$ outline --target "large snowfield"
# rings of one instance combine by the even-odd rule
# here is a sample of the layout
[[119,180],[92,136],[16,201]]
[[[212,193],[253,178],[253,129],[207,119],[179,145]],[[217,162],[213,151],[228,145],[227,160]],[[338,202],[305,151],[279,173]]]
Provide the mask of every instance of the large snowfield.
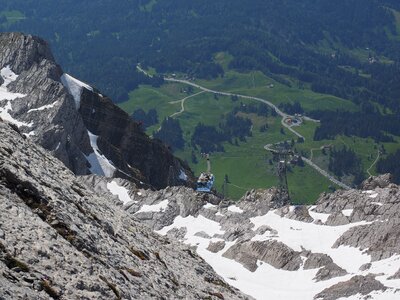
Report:
[[[277,231],[277,235],[268,230],[262,235],[257,235],[251,239],[257,241],[275,240],[283,243],[296,251],[308,250],[314,253],[323,253],[329,255],[338,266],[346,270],[349,274],[318,282],[314,279],[319,269],[305,270],[301,267],[298,271],[288,271],[276,268],[266,263],[258,261],[258,267],[255,272],[251,272],[240,263],[222,256],[236,241],[225,243],[224,249],[216,253],[210,252],[207,248],[210,242],[224,241],[220,237],[224,232],[218,222],[211,220],[202,215],[196,217],[190,216],[185,218],[177,216],[172,224],[158,231],[159,234],[165,235],[172,229],[186,228],[186,233],[183,239],[185,244],[197,247],[197,253],[204,259],[230,284],[256,299],[309,300],[313,299],[315,295],[337,283],[349,280],[355,275],[380,274],[375,278],[391,289],[385,292],[375,292],[370,294],[371,299],[388,300],[400,299],[400,291],[396,299],[395,289],[400,289],[400,280],[388,280],[400,267],[400,256],[394,256],[385,260],[371,262],[371,257],[363,251],[353,247],[343,246],[332,248],[336,240],[349,229],[356,226],[362,226],[370,223],[361,222],[338,226],[328,226],[321,223],[307,223],[279,216],[275,211],[269,211],[267,214],[249,219],[254,225],[253,230],[266,225]],[[203,207],[212,210],[219,216],[231,213],[237,214],[243,212],[239,207],[233,206],[223,209],[218,209],[218,206],[208,204]],[[326,221],[329,215],[313,212],[313,207],[309,207],[310,215],[316,220]],[[367,263],[371,263],[371,268],[367,271],[360,271],[360,267]],[[355,295],[349,299],[364,299],[365,295]],[[166,208],[165,199],[161,205]],[[302,256],[303,263],[307,258]],[[344,211],[345,215],[351,211]]]

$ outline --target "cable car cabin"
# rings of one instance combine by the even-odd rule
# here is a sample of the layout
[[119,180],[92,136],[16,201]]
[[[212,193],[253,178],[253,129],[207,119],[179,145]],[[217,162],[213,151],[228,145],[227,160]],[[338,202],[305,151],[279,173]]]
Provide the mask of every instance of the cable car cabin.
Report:
[[214,183],[214,175],[209,173],[201,173],[197,181],[197,186],[196,191],[210,193]]

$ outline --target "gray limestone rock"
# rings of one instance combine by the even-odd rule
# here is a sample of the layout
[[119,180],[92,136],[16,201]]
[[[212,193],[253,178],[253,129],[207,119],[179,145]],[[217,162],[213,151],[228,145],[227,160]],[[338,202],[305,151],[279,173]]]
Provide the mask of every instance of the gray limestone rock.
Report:
[[[218,198],[215,196],[202,193],[195,193],[192,189],[184,187],[167,187],[169,188],[152,193],[148,193],[146,197],[136,204],[126,208],[128,212],[133,214],[144,223],[155,230],[159,230],[166,226],[171,225],[176,217],[180,216],[184,218],[190,215],[197,216],[199,212],[208,201],[216,202]],[[140,212],[140,208],[144,205],[156,205],[163,201],[168,201],[168,207],[162,211],[149,213],[145,212]]]
[[51,52],[47,43],[39,38],[28,35],[24,35],[20,33],[0,33],[0,66],[11,66],[15,73],[20,73],[30,68],[31,64],[38,63],[44,59],[49,60],[54,60]]
[[240,200],[238,206],[246,212],[248,212],[253,215],[255,213],[258,215],[264,215],[275,205],[275,201],[277,197],[278,193],[277,189],[273,189],[265,190],[257,189],[259,190],[251,190],[246,193]]
[[218,241],[216,242],[210,242],[208,247],[206,248],[211,252],[216,253],[224,249],[226,244],[225,241]]
[[372,265],[371,263],[365,263],[367,264],[363,264],[360,268],[360,271],[365,271],[370,269]]
[[78,178],[57,159],[28,139],[24,139],[14,128],[0,121],[0,224],[3,233],[0,237],[0,296],[6,299],[47,299],[51,298],[74,299],[202,299],[218,293],[227,299],[247,299],[244,295],[224,282],[205,262],[187,247],[155,234],[152,230],[139,223],[113,198],[109,198],[109,193],[98,193],[82,180]]
[[332,258],[325,254],[319,253],[310,253],[310,252],[306,254],[307,258],[307,259],[304,264],[303,267],[305,270],[314,269],[320,268],[329,264],[333,263],[333,262]]
[[400,268],[394,275],[389,277],[388,279],[392,280],[393,278],[393,280],[396,279],[400,279]]
[[328,280],[332,278],[346,275],[347,273],[346,271],[338,266],[333,262],[332,258],[325,254],[317,253],[306,253],[307,259],[303,266],[304,270],[313,269],[319,269],[314,279],[314,280],[319,281]]
[[173,238],[177,240],[182,240],[185,236],[187,232],[187,229],[183,227],[178,229],[176,228],[174,228],[168,231],[167,234],[168,237]]
[[386,287],[380,282],[375,279],[373,275],[366,276],[353,276],[350,280],[336,284],[324,290],[315,296],[314,299],[331,300],[335,300],[341,298],[346,298],[357,294],[361,294],[365,296],[374,291],[385,291]]
[[307,206],[302,205],[300,206],[296,206],[290,211],[285,214],[285,218],[286,216],[287,218],[303,222],[311,223],[315,220],[310,216]]
[[315,280],[318,282],[318,281],[322,281],[331,279],[336,277],[340,277],[348,274],[345,270],[341,268],[337,265],[335,263],[332,263],[325,265],[323,268],[319,269],[314,279]]
[[330,215],[325,223],[326,225],[331,226],[338,226],[348,224],[349,222],[348,218],[341,212],[335,212]]
[[[111,100],[92,88],[82,87],[80,95],[71,95],[69,88],[62,79],[63,71],[55,61],[47,43],[40,38],[19,33],[0,33],[0,69],[9,66],[19,77],[7,86],[8,91],[25,95],[12,101],[12,108],[9,112],[13,118],[26,124],[20,126],[20,131],[49,151],[77,175],[86,175],[92,173],[127,179],[134,182],[138,185],[159,188],[163,188],[170,185],[181,185],[192,186],[194,181],[193,173],[185,162],[173,156],[166,146],[159,141],[150,139],[142,130],[139,124],[132,120],[129,115],[113,104]],[[115,169],[105,172],[99,168],[95,169],[90,164],[87,158],[95,152],[89,138],[89,131],[92,137],[92,143],[95,139],[99,150]],[[0,106],[8,105],[8,101],[1,101]]]
[[373,190],[378,187],[380,188],[384,188],[390,185],[392,181],[392,177],[391,174],[382,174],[384,175],[376,176],[372,176],[365,180],[361,185],[362,189],[365,190]]
[[206,232],[202,231],[195,233],[195,236],[204,238],[205,239],[211,239],[211,238]]
[[262,261],[271,265],[276,268],[291,271],[298,270],[300,267],[302,262],[299,254],[284,244],[276,241],[249,241],[237,243],[229,248],[223,255],[224,257],[236,260],[249,270],[253,272],[258,268],[257,261]]

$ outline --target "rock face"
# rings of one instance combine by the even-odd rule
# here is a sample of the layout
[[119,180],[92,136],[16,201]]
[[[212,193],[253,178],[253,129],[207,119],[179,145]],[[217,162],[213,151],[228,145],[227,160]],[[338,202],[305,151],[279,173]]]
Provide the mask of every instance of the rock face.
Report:
[[341,282],[327,289],[316,295],[315,299],[330,300],[335,300],[339,298],[347,298],[354,295],[360,294],[365,296],[369,294],[374,291],[385,291],[386,289],[384,285],[380,282],[375,279],[371,274],[367,276],[355,276],[349,280],[345,282]]
[[276,241],[264,241],[262,242],[258,241],[237,243],[226,251],[223,255],[224,257],[236,260],[245,266],[249,270],[254,272],[257,268],[257,262],[260,261],[267,263],[276,268],[291,271],[297,271],[300,267],[302,262],[300,255],[284,244]]
[[[333,215],[342,215],[337,221],[344,218],[343,213],[347,213],[346,219],[349,224],[362,221],[368,222],[366,224],[352,228],[342,235],[335,243],[334,247],[347,246],[355,247],[365,251],[371,256],[373,261],[387,258],[400,253],[400,217],[398,212],[400,211],[400,190],[398,185],[390,184],[383,188],[378,187],[373,190],[368,190],[360,191],[354,190],[342,192],[338,192],[321,198],[315,210]],[[380,177],[371,179],[371,182],[383,182],[388,175],[384,175],[382,180]],[[340,220],[339,224],[344,224]]]
[[[174,185],[191,185],[193,181],[193,174],[185,163],[173,156],[161,142],[151,139],[143,133],[139,125],[107,98],[91,87],[64,73],[56,63],[46,42],[36,37],[15,33],[0,33],[0,70],[10,70],[13,75],[5,87],[2,75],[2,87],[17,97],[13,100],[0,98],[0,110],[1,116],[8,114],[7,119],[17,125],[21,131],[48,150],[76,174],[83,175],[92,173],[109,177],[119,177],[134,181],[138,184],[143,183],[155,188],[161,188]],[[187,175],[187,180],[183,180],[182,174]]]
[[124,211],[119,201],[109,193],[96,193],[86,182],[96,183],[97,179],[93,176],[84,180],[79,179],[57,159],[18,132],[17,127],[0,121],[0,294],[2,299],[201,299],[249,299],[226,283],[198,256],[188,248],[158,235],[136,221],[128,212]]
[[377,177],[370,177],[364,181],[361,185],[363,190],[372,190],[378,187],[383,188],[387,187],[388,185],[392,183],[392,178],[391,174],[385,174]]

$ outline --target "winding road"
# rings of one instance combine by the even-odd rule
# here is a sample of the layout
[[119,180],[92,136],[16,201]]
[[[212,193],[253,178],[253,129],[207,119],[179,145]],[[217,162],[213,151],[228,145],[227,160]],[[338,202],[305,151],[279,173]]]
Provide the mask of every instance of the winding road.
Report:
[[373,176],[370,172],[370,171],[378,161],[380,157],[381,152],[380,151],[379,149],[378,152],[377,156],[375,160],[368,169],[367,172],[369,175],[369,176]]
[[205,92],[203,91],[197,93],[186,97],[180,100],[169,102],[171,104],[181,103],[181,110],[170,115],[171,118],[178,115],[183,113],[185,111],[184,104],[187,99],[194,97],[203,93]]
[[[291,125],[288,124],[284,121],[288,118],[293,118],[293,116],[287,114],[280,110],[276,105],[269,101],[261,98],[234,93],[218,91],[206,88],[195,83],[185,80],[165,77],[164,80],[168,82],[172,82],[184,84],[200,89],[203,92],[207,92],[219,95],[226,96],[232,96],[240,98],[253,100],[264,103],[276,111],[276,113],[282,117],[281,122],[282,125],[298,137],[303,139],[305,142],[305,137],[293,129]],[[313,168],[319,173],[335,184],[347,190],[352,188],[343,183],[336,179],[326,171],[322,169],[314,163],[309,159],[302,156],[303,161]],[[274,145],[269,144],[264,146],[264,150],[265,149],[269,151],[277,151],[270,148]],[[302,117],[306,120],[313,122],[319,123],[321,121],[306,117]],[[301,123],[296,125],[298,126],[302,124]]]

